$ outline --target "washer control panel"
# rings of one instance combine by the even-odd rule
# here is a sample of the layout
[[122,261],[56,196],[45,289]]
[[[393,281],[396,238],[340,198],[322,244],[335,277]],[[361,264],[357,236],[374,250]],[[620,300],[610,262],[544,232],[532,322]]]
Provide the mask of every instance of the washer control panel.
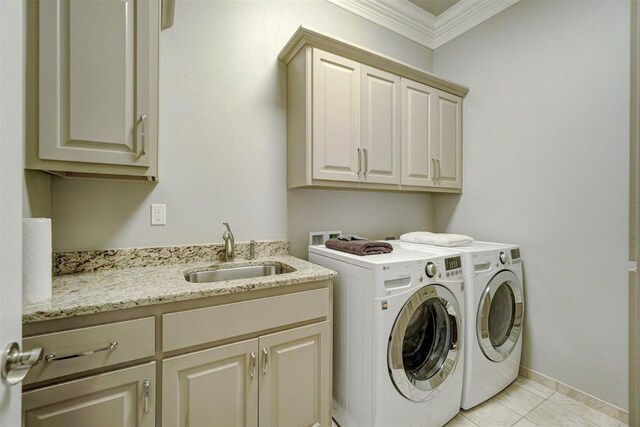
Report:
[[454,256],[452,257],[448,257],[444,259],[445,269],[446,270],[445,277],[448,278],[457,278],[462,277],[462,261],[460,256]]

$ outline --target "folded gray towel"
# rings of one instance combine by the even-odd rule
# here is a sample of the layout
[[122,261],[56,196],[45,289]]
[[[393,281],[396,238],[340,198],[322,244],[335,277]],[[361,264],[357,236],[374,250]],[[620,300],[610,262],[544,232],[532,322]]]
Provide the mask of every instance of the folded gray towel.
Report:
[[330,239],[325,242],[325,246],[328,248],[353,254],[361,256],[368,255],[389,253],[393,251],[392,245],[386,242],[379,241],[357,240],[346,241],[337,239]]

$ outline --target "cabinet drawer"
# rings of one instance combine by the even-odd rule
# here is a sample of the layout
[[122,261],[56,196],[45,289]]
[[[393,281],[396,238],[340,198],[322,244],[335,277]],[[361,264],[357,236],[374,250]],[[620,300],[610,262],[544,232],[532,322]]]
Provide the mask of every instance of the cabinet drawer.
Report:
[[[152,356],[155,354],[155,321],[153,317],[140,319],[72,330],[23,338],[23,348],[28,349],[39,347],[44,349],[45,360],[31,369],[24,382],[26,384],[42,381],[54,378]],[[101,350],[94,353],[77,357],[63,358],[65,356],[86,353],[95,350]],[[54,355],[61,359],[46,361],[47,355]],[[108,349],[109,345],[117,341],[117,349]]]
[[169,351],[257,332],[318,318],[326,318],[329,314],[329,288],[313,290],[211,307],[163,315],[163,351]]

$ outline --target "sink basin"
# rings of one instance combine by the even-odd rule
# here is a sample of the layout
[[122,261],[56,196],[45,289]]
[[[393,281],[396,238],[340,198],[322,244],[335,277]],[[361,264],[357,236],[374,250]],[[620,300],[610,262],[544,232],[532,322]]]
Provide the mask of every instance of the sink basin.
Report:
[[241,266],[202,271],[191,272],[185,274],[185,279],[190,282],[195,283],[207,283],[221,281],[269,276],[289,272],[292,270],[285,270],[282,265],[274,263],[266,263],[268,264],[245,266]]

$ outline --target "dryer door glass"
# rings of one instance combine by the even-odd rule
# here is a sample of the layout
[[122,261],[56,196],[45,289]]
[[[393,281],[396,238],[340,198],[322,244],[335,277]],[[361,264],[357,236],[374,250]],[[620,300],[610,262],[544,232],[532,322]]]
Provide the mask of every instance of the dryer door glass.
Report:
[[401,394],[413,401],[424,401],[442,383],[453,370],[457,362],[459,339],[461,335],[461,327],[458,304],[453,294],[441,285],[429,285],[420,289],[405,303],[394,324],[390,338],[388,352],[389,369],[393,383]]
[[477,331],[478,341],[484,354],[492,361],[499,362],[507,358],[516,346],[521,333],[524,310],[522,288],[517,276],[512,271],[504,270],[495,275],[488,283],[481,297],[477,317]]

